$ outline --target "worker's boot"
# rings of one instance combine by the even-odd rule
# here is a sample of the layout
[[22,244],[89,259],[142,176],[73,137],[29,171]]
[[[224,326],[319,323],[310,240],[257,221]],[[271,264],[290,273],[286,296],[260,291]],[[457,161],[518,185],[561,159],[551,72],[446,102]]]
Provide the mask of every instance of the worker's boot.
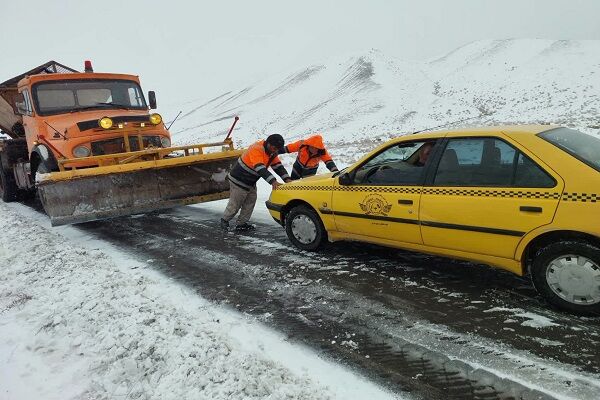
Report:
[[223,219],[221,219],[220,222],[220,228],[224,230],[228,230],[229,228],[229,222],[227,220]]
[[248,231],[255,230],[255,226],[251,224],[247,223],[243,223],[245,224],[237,225],[235,228],[236,231]]

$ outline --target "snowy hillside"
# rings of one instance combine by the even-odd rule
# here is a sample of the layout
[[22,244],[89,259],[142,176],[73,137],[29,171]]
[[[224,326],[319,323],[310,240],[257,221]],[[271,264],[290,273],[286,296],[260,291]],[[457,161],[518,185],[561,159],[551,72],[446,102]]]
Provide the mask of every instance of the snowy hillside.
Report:
[[319,65],[306,66],[294,71],[270,77],[245,87],[233,88],[208,98],[174,105],[163,111],[173,117],[179,109],[184,111],[172,130],[176,144],[204,141],[224,133],[235,115],[242,117],[234,135],[239,144],[246,144],[266,134],[281,133],[289,140],[317,131],[323,132],[328,142],[351,158],[373,147],[373,142],[400,134],[474,117],[461,125],[512,123],[553,123],[578,126],[593,131],[598,129],[600,104],[597,94],[600,89],[600,41],[559,41],[518,39],[475,42],[457,49],[443,57],[425,62],[409,62],[390,58],[375,49],[367,54],[336,58]]

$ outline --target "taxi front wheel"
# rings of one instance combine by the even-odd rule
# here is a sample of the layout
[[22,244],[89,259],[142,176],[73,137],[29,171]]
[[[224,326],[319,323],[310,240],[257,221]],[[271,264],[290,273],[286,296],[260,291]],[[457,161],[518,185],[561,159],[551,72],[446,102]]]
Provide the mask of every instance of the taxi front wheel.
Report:
[[296,206],[285,216],[285,222],[286,234],[295,246],[303,250],[314,251],[318,249],[326,240],[327,234],[320,218],[316,212],[307,206]]
[[600,315],[600,247],[584,242],[570,240],[552,243],[542,248],[537,252],[532,265],[532,279],[535,287],[550,303],[562,309],[584,315]]

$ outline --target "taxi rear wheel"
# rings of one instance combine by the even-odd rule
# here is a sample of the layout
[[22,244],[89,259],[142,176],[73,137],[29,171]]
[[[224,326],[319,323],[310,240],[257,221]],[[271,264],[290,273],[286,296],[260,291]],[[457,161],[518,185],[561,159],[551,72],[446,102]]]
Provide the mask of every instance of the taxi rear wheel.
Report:
[[584,315],[600,315],[600,247],[588,243],[576,241],[560,241],[548,245],[542,248],[537,252],[532,265],[532,279],[535,287],[549,302],[559,308]]
[[305,206],[295,206],[285,217],[285,223],[286,233],[291,242],[297,247],[303,250],[315,251],[324,243],[327,236],[325,229],[320,218],[316,212],[310,208]]

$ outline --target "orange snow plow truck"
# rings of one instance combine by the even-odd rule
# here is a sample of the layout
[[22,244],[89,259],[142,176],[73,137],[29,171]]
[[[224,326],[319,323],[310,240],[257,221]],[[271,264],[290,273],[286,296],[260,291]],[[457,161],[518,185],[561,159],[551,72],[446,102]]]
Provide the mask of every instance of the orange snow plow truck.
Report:
[[138,77],[133,75],[93,72],[90,61],[85,63],[85,72],[81,73],[54,61],[51,61],[0,84],[0,194],[3,201],[8,202],[32,196],[37,191],[42,204],[53,226],[147,212],[182,205],[226,198],[230,195],[226,175],[242,152],[235,149],[229,136],[221,142],[176,147],[172,147],[170,134],[159,114],[149,112],[156,108],[155,92],[148,92],[148,104],[141,89]]

